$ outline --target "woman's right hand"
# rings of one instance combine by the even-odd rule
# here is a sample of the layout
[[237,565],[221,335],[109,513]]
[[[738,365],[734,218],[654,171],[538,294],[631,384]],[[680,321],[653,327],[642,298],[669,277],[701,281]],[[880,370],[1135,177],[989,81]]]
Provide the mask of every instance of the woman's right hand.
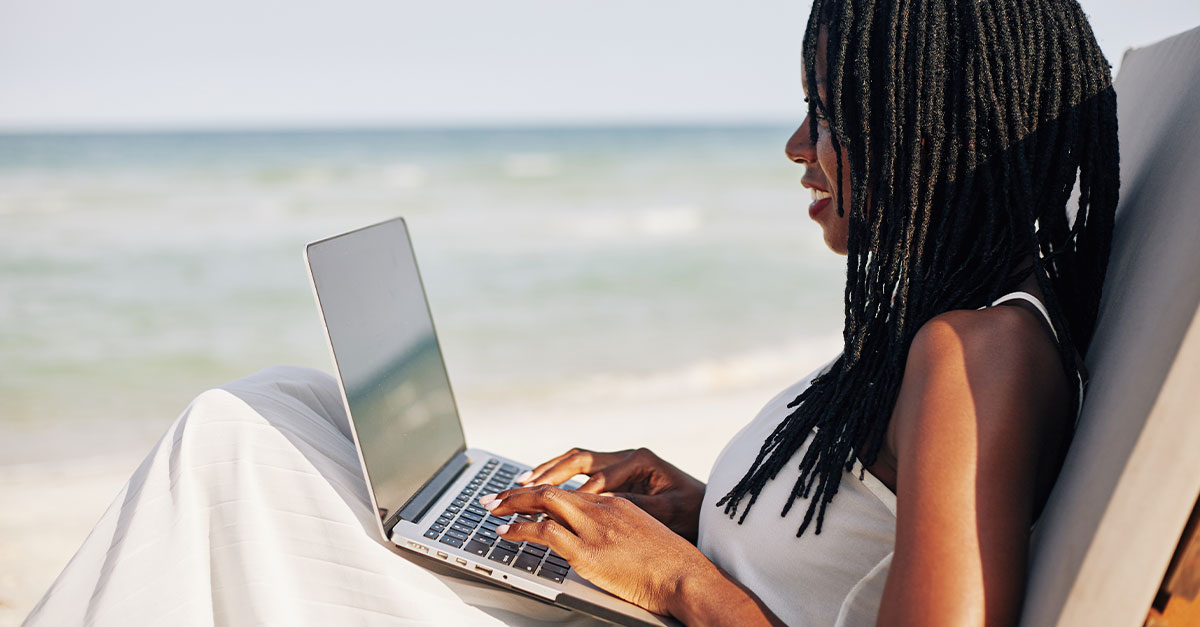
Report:
[[538,466],[528,473],[517,478],[518,482],[526,486],[547,484],[559,485],[580,474],[589,476],[589,480],[579,487],[578,491],[622,497],[632,502],[678,534],[694,544],[697,540],[699,513],[705,490],[705,484],[666,462],[646,448],[604,453],[575,448]]

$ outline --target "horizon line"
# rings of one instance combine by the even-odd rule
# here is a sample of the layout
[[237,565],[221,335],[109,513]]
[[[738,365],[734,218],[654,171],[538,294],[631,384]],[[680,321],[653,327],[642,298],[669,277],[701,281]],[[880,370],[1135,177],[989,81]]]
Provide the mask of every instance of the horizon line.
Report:
[[771,118],[687,119],[652,119],[630,120],[599,119],[591,120],[532,120],[428,121],[391,121],[334,123],[330,122],[258,123],[219,123],[213,124],[179,123],[135,125],[61,124],[11,126],[0,123],[0,137],[47,136],[80,136],[177,134],[181,135],[274,133],[289,134],[344,132],[446,132],[469,131],[574,130],[607,129],[618,130],[663,129],[731,129],[770,128],[795,125],[797,121]]

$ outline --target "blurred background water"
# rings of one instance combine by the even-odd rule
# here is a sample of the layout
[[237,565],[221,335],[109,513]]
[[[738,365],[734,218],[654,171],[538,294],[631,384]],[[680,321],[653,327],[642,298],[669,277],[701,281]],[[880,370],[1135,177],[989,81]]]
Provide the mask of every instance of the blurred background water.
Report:
[[93,434],[135,424],[161,430],[200,390],[281,362],[331,370],[300,252],[306,242],[394,216],[407,217],[456,393],[464,403],[479,407],[548,398],[584,403],[610,397],[648,398],[745,384],[788,367],[798,356],[835,347],[840,327],[844,260],[829,253],[806,213],[809,195],[798,183],[803,170],[784,160],[782,146],[792,129],[773,127],[618,127],[0,135],[0,427],[8,434],[0,452],[7,462],[50,458],[40,434],[51,428]]

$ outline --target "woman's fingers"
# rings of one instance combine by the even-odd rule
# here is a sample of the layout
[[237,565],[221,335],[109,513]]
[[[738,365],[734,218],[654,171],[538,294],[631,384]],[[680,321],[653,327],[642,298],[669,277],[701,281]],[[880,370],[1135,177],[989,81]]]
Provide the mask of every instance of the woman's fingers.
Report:
[[629,484],[631,479],[637,479],[645,475],[646,469],[628,458],[593,473],[585,483],[579,487],[576,491],[597,494],[623,489]]
[[617,461],[625,456],[627,452],[611,453],[599,453],[579,448],[575,448],[553,459],[538,466],[528,473],[517,477],[517,482],[526,485],[552,484],[557,485],[564,483],[572,477],[579,474],[591,474]]
[[534,478],[539,477],[548,470],[556,465],[563,460],[581,449],[571,449],[565,453],[555,457],[516,477],[515,481],[520,484],[528,484]]
[[501,492],[493,498],[481,497],[480,503],[494,515],[503,517],[514,513],[529,514],[548,514],[576,532],[583,525],[587,525],[587,515],[581,512],[582,508],[603,497],[590,494],[580,494],[573,491],[564,490],[552,485],[539,485],[526,488],[520,488]]
[[639,494],[627,492],[606,492],[601,495],[611,497],[624,499],[644,510],[646,509],[640,501],[646,497]]
[[546,546],[560,555],[569,562],[573,561],[579,553],[580,545],[580,538],[554,520],[545,520],[537,522],[512,523],[498,527],[497,531],[502,538],[514,542],[526,541]]

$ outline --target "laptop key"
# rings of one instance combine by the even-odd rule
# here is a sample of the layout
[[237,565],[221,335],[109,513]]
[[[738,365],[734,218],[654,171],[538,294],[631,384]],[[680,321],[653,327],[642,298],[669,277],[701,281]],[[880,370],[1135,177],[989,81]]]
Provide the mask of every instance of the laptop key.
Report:
[[473,539],[472,541],[468,542],[464,548],[467,551],[474,554],[482,556],[486,556],[492,547],[488,544]]
[[530,573],[534,573],[541,560],[540,556],[538,556],[526,553],[522,553],[516,560],[513,565],[518,569],[526,571]]
[[510,464],[504,464],[501,466],[501,470],[510,474],[516,474],[520,469],[517,467]]
[[498,539],[494,536],[489,536],[477,534],[473,537],[473,541],[477,541],[492,546]]
[[460,523],[455,523],[451,528],[452,530],[460,532],[469,535],[475,530],[471,527],[464,525]]
[[477,524],[481,522],[483,517],[479,515],[468,512],[464,512],[459,518],[459,521],[469,520],[473,524]]
[[545,555],[546,551],[546,547],[540,547],[537,545],[530,544],[526,544],[522,553],[536,555],[540,558]]
[[440,532],[444,530],[445,529],[445,525],[442,525],[436,523],[430,526],[430,531],[435,531]]
[[437,520],[435,524],[437,524],[445,526],[451,523],[453,516],[447,516],[443,515]]
[[425,532],[424,537],[432,539],[437,539],[440,534],[440,532],[431,528],[431,529]]
[[566,560],[559,556],[551,552],[546,558],[546,564],[550,564],[555,565],[561,568],[569,568],[569,565]]
[[456,548],[461,548],[463,544],[463,541],[455,537],[449,535],[441,537],[440,542],[447,544]]
[[511,542],[507,540],[500,539],[498,542],[498,546],[507,550],[515,552],[519,549],[520,545],[517,543]]
[[554,572],[564,576],[568,572],[569,568],[565,567],[547,561],[542,564],[542,570],[545,571]]
[[558,583],[562,583],[565,578],[565,574],[561,574],[553,571],[549,571],[543,568],[536,574],[540,577],[548,579],[554,581]]
[[445,535],[457,538],[465,542],[469,536],[469,532],[465,533],[451,529],[451,530],[445,532]]
[[488,555],[488,559],[499,562],[506,565],[511,564],[516,555],[516,552],[511,550],[507,550],[500,547],[496,547],[492,551],[490,555]]

